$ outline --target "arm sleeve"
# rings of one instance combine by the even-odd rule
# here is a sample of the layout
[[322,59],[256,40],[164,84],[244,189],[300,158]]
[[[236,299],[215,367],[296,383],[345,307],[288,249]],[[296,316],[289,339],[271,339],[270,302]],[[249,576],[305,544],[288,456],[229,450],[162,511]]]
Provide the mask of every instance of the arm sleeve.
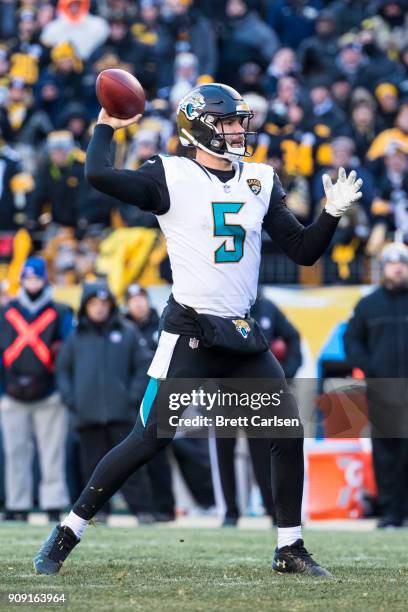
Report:
[[149,160],[136,171],[113,168],[110,147],[114,130],[108,125],[100,124],[95,127],[93,136],[88,147],[85,168],[85,176],[92,186],[102,192],[123,202],[137,206],[142,210],[151,212],[157,215],[163,214],[169,210],[170,200],[166,182],[164,168],[160,157],[156,156]]
[[296,263],[300,265],[313,265],[323,254],[329,246],[337,226],[339,218],[331,216],[324,210],[315,222],[305,228],[287,207],[284,200],[286,195],[278,178],[275,174],[268,211],[264,218],[264,228],[275,243]]
[[367,333],[366,320],[362,311],[361,301],[356,307],[346,329],[343,339],[347,360],[350,366],[360,368],[367,376],[369,361],[369,351],[367,341]]

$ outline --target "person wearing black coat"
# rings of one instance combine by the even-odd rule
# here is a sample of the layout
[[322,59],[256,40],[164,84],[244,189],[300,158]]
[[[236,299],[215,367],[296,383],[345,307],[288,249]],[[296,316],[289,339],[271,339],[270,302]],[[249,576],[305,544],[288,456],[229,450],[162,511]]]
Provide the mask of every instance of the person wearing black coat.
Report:
[[279,338],[283,340],[286,346],[286,354],[282,360],[281,365],[287,379],[293,378],[302,363],[300,340],[300,336],[297,330],[284,314],[271,300],[259,295],[254,305],[251,310],[251,314],[258,322],[262,330],[270,345],[275,339]]
[[22,172],[22,168],[20,160],[17,154],[9,147],[1,142],[1,131],[0,134],[0,168],[2,169],[0,175],[0,232],[15,232],[23,224],[22,222],[25,218],[25,211],[24,211],[26,199],[24,192],[22,202],[23,206],[19,206],[18,198],[15,187],[13,190],[13,184],[16,176]]
[[393,243],[385,247],[381,257],[382,273],[382,285],[360,300],[354,310],[344,336],[344,344],[348,362],[351,366],[362,370],[367,380],[367,396],[372,438],[374,468],[378,491],[378,499],[381,513],[380,528],[402,526],[408,507],[408,413],[406,404],[408,369],[408,247],[402,244]]
[[[299,333],[282,312],[273,302],[259,294],[257,299],[251,310],[251,316],[257,320],[268,342],[271,346],[274,339],[280,338],[284,341],[286,348],[286,354],[281,363],[286,378],[293,378],[302,362]],[[226,505],[226,511],[223,526],[236,526],[239,517],[239,513],[236,501],[236,491],[234,453],[236,438],[223,438],[217,437],[216,442],[218,466],[223,494]],[[261,438],[254,439],[248,438],[249,449],[255,477],[260,489],[264,507],[267,514],[274,520],[274,511],[272,498],[269,453],[269,441]]]
[[[97,282],[84,285],[80,308],[78,312],[78,324],[61,349],[57,363],[57,382],[63,401],[73,413],[79,440],[81,463],[84,480],[88,480],[95,466],[106,453],[125,438],[133,427],[146,386],[146,373],[150,355],[141,334],[121,316],[113,296],[105,283]],[[140,492],[145,487],[146,471],[140,470],[126,481],[121,489],[131,511],[144,521],[150,513],[151,500]],[[105,506],[104,514],[109,512],[109,506]]]
[[159,318],[157,311],[152,306],[147,291],[136,283],[132,283],[127,289],[126,294],[126,317],[131,323],[136,324],[137,328],[143,337],[146,343],[147,349],[152,352],[152,357],[156,350],[158,342]]
[[[163,449],[148,462],[146,466],[153,496],[153,513],[157,522],[165,522],[175,519],[175,501],[172,489],[172,482],[171,467],[168,458],[167,450]],[[159,317],[157,312],[151,305],[147,291],[136,283],[132,283],[127,289],[125,298],[126,304],[126,319],[134,325],[143,337],[147,350],[151,352],[152,358],[156,350],[158,342]]]

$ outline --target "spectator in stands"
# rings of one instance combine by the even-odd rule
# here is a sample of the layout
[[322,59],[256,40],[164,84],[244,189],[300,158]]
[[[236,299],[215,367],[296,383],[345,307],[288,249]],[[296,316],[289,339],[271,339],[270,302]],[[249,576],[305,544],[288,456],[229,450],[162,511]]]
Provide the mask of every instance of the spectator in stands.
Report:
[[[144,84],[150,91],[155,93],[157,89],[172,86],[172,81],[171,62],[175,55],[173,33],[171,29],[167,28],[161,15],[160,10],[162,4],[161,0],[140,0],[139,14],[137,19],[131,28],[132,34],[135,42],[143,46],[148,61],[144,71]],[[139,68],[137,68],[137,74],[139,74]]]
[[226,15],[224,27],[221,36],[220,45],[222,60],[219,65],[217,81],[229,83],[233,88],[238,86],[237,80],[239,68],[245,62],[254,62],[266,67],[278,48],[278,39],[274,31],[255,13],[251,11],[246,0],[227,0],[225,9]]
[[37,24],[40,30],[42,30],[54,19],[55,13],[55,7],[51,1],[49,2],[45,1],[37,8]]
[[23,79],[17,77],[12,79],[9,85],[8,95],[8,99],[5,106],[7,114],[8,125],[11,129],[10,140],[19,145],[22,144],[34,147],[41,143],[49,131],[53,129],[50,119],[45,111],[40,107],[36,107],[32,94],[31,86],[30,88]]
[[263,86],[264,92],[268,97],[272,96],[276,94],[278,80],[285,76],[295,75],[298,71],[298,65],[296,55],[294,51],[287,47],[280,47],[274,54],[266,70],[265,76],[262,82]]
[[49,50],[43,45],[39,39],[40,32],[36,18],[36,12],[31,8],[27,7],[17,13],[18,20],[16,36],[10,40],[9,52],[11,69],[10,77],[15,78],[20,78],[30,85],[33,85],[37,80],[39,71],[49,60]]
[[310,84],[310,96],[312,104],[312,111],[315,119],[318,123],[328,127],[332,136],[349,135],[350,131],[345,113],[334,103],[330,90],[331,80],[328,76],[322,76],[320,77],[315,77]]
[[86,60],[96,48],[106,40],[109,34],[109,27],[106,21],[100,17],[89,13],[90,0],[59,0],[57,9],[58,17],[46,25],[41,34],[41,42],[50,47],[66,42],[72,43],[79,55],[81,59]]
[[198,58],[199,70],[199,75],[208,75],[213,78],[216,73],[218,62],[218,56],[214,30],[210,22],[191,4],[182,0],[165,0],[162,12],[164,25],[173,40],[174,50],[176,54],[180,52],[189,52],[193,54]]
[[271,350],[273,351],[273,341],[280,338],[285,344],[285,355],[280,355],[276,357],[280,362],[285,374],[286,378],[291,379],[295,377],[297,371],[302,364],[301,348],[300,343],[300,336],[298,331],[276,304],[259,292],[257,299],[251,310],[251,314],[258,322],[264,334],[270,345]]
[[[127,11],[113,10],[109,13],[108,19],[109,27],[109,36],[103,43],[96,48],[89,59],[90,63],[94,64],[103,57],[110,56],[116,58],[119,63],[121,68],[136,74],[139,80],[149,89],[152,84],[152,73],[157,69],[151,65],[155,64],[155,60],[152,46],[144,42],[147,38],[140,37],[142,40],[132,34],[130,21],[128,16]],[[135,24],[132,28],[138,31]]]
[[407,507],[408,489],[408,435],[406,401],[406,379],[408,375],[408,365],[405,348],[408,336],[408,249],[405,245],[394,243],[386,246],[381,256],[382,280],[381,286],[359,301],[355,308],[344,336],[344,341],[347,358],[350,365],[363,371],[367,381],[367,395],[372,437],[374,467],[381,513],[381,518],[378,524],[379,528],[402,527]]
[[379,133],[372,143],[367,154],[367,158],[369,161],[373,161],[384,156],[390,144],[395,144],[408,154],[408,101],[406,101],[401,104],[396,118],[394,127],[385,130]]
[[159,327],[159,317],[157,311],[152,307],[147,290],[134,283],[127,288],[126,295],[126,301],[127,319],[131,322],[135,324],[145,340],[147,348],[153,355],[157,347]]
[[140,67],[145,60],[145,55],[141,49],[141,45],[132,37],[130,29],[130,23],[126,11],[116,11],[112,10],[108,17],[109,31],[109,37],[91,54],[90,61],[93,62],[100,58],[102,54],[107,52],[116,55],[120,60],[131,72],[136,71],[140,76]]
[[333,74],[330,88],[331,92],[332,98],[335,104],[348,116],[350,115],[350,108],[352,92],[352,86],[350,82],[345,75],[340,72]]
[[32,191],[34,185],[31,175],[22,172],[22,167],[20,158],[11,148],[4,144],[0,148],[0,166],[2,169],[0,176],[0,232],[14,232],[20,227],[25,226],[26,216],[26,206],[28,193]]
[[331,3],[330,8],[333,12],[339,31],[340,35],[358,28],[366,17],[371,14],[372,0],[361,0],[357,3],[352,0],[335,0]]
[[[274,341],[278,339],[284,348],[280,347],[280,352],[277,356],[284,370],[286,377],[293,378],[302,362],[299,333],[275,304],[260,294],[251,310],[251,314],[258,322],[273,351]],[[236,494],[236,483],[234,461],[234,450],[237,439],[233,437],[225,438],[216,437],[218,467],[220,475],[222,489],[226,506],[226,511],[222,526],[231,527],[236,526],[239,518],[239,513]],[[265,510],[273,521],[274,513],[270,477],[269,445],[268,441],[260,438],[248,438],[248,442],[251,459],[256,481],[260,489]]]
[[[156,520],[160,522],[174,520],[175,516],[175,502],[172,490],[172,480],[171,469],[168,457],[167,450],[163,449],[160,453],[153,458],[146,466],[152,489],[153,495],[153,513]],[[152,356],[156,350],[158,342],[159,317],[156,310],[151,305],[147,291],[138,285],[134,283],[127,288],[126,295],[126,317],[128,321],[135,325],[138,330],[142,335],[146,343],[146,348],[150,351]]]
[[[38,93],[38,100],[49,114],[53,122],[54,126],[58,126],[58,120],[59,116],[63,111],[65,106],[71,102],[80,100],[82,95],[83,77],[83,63],[77,54],[73,45],[68,42],[63,42],[55,46],[51,51],[51,63],[48,68],[41,73],[40,77],[35,89]],[[54,85],[56,92],[56,96],[51,97],[48,91],[43,91],[44,86],[49,86]],[[59,105],[59,114],[57,109],[47,108],[55,100],[55,106]]]
[[[84,482],[88,480],[95,466],[104,455],[127,436],[134,424],[146,385],[146,374],[149,355],[146,351],[146,344],[139,332],[120,316],[114,297],[105,283],[95,282],[84,286],[78,317],[78,325],[62,347],[57,364],[57,382],[65,405],[72,411],[79,438],[81,463]],[[128,479],[122,489],[130,510],[143,521],[151,521],[151,500],[145,494],[150,491],[146,481],[146,472],[144,468]],[[108,504],[105,509],[108,514],[110,508]]]
[[304,55],[312,50],[317,55],[321,56],[326,64],[329,68],[333,65],[339,49],[338,42],[338,26],[333,11],[327,9],[319,12],[315,24],[316,35],[304,39],[299,46],[298,52],[301,62]]
[[[27,226],[29,230],[43,229],[50,222],[54,224],[57,231],[61,226],[75,229],[79,237],[92,224],[99,224],[103,226],[110,226],[110,211],[118,204],[114,199],[107,196],[103,196],[89,185],[84,176],[83,166],[85,159],[85,153],[76,147],[72,133],[66,130],[50,132],[47,139],[47,157],[35,176],[35,188],[27,207]],[[49,206],[49,214],[43,217],[45,206]]]
[[53,301],[51,288],[47,281],[47,272],[44,259],[30,256],[24,264],[21,275],[21,289],[17,297],[2,308],[0,316],[0,347],[2,368],[1,375],[4,394],[1,400],[1,424],[3,433],[6,468],[6,519],[13,520],[19,518],[27,521],[27,515],[33,505],[33,474],[34,438],[38,450],[41,473],[39,495],[40,507],[47,512],[50,521],[59,521],[60,512],[69,503],[65,480],[65,444],[68,428],[67,413],[56,390],[54,369],[55,359],[61,343],[71,330],[72,314],[69,308]]
[[87,108],[82,104],[77,102],[73,102],[64,107],[59,117],[59,122],[58,129],[67,130],[73,135],[75,146],[83,150],[86,149],[89,139],[89,118]]
[[378,109],[380,114],[382,126],[383,129],[389,129],[393,127],[397,115],[399,104],[397,87],[393,83],[387,82],[382,82],[375,88],[375,93],[378,103]]
[[323,7],[323,3],[319,0],[277,0],[273,2],[268,2],[267,18],[267,22],[276,32],[282,45],[297,49],[301,42],[305,39],[313,35],[315,31],[315,22],[318,16],[319,12]]
[[389,48],[397,50],[401,50],[406,44],[408,37],[408,19],[406,11],[406,3],[402,0],[381,0],[378,13],[382,20],[383,36],[384,44]]
[[361,43],[358,41],[356,36],[350,35],[345,35],[340,42],[340,51],[336,61],[336,65],[340,72],[345,75],[348,80],[354,85],[363,85],[363,75],[368,62],[367,58],[363,55]]
[[362,100],[354,105],[351,114],[351,136],[355,146],[355,152],[361,163],[364,163],[367,152],[377,132],[376,123],[375,105],[366,100],[367,101]]
[[381,250],[386,240],[390,238],[399,240],[408,243],[408,155],[396,145],[390,144],[386,153],[382,170],[380,175],[377,179],[376,194],[372,204],[373,227],[368,247],[369,255],[377,255]]

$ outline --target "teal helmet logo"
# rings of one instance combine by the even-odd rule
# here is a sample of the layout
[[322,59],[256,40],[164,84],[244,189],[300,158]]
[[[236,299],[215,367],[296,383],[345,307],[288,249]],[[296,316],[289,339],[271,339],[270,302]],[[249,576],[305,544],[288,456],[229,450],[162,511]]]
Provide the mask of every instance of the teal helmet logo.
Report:
[[180,101],[178,112],[183,112],[190,121],[198,117],[199,117],[200,111],[205,108],[205,100],[202,94],[198,92],[191,92]]

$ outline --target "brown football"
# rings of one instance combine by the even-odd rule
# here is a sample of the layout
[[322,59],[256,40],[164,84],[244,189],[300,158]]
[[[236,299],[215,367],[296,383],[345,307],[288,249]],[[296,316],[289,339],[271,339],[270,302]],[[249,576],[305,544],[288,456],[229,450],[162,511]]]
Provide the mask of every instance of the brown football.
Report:
[[96,95],[101,105],[111,116],[121,119],[128,119],[136,115],[144,113],[145,103],[145,96],[143,88],[139,81],[133,75],[126,71],[121,69],[108,69],[103,71],[97,76],[96,87]]

